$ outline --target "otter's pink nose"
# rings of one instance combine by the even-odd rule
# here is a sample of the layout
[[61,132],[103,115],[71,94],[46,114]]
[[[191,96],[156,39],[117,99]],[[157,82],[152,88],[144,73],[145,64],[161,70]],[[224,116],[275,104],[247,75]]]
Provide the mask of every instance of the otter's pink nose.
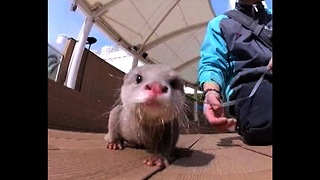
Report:
[[164,86],[160,83],[155,81],[155,82],[150,83],[145,86],[145,89],[154,93],[155,94],[159,94],[166,93],[168,91],[168,87],[166,86]]

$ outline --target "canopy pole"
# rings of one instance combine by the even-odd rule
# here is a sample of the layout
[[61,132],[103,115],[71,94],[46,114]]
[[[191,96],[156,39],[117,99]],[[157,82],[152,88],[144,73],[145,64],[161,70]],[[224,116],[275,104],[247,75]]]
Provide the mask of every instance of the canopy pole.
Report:
[[170,13],[176,6],[181,0],[177,0],[167,12],[164,16],[158,23],[153,30],[147,37],[143,43],[138,51],[138,55],[140,53],[145,45],[154,33],[166,18]]
[[78,73],[79,67],[81,60],[89,34],[94,22],[94,18],[92,17],[87,17],[82,27],[78,36],[78,41],[75,46],[70,62],[66,79],[66,86],[73,89],[75,88],[76,81]]
[[[236,8],[235,7],[236,0],[229,0],[228,9],[228,10]],[[262,1],[262,5],[263,4],[265,8],[269,8],[268,7],[265,1]]]
[[229,0],[228,9],[228,10],[236,8],[235,7],[236,0]]
[[138,58],[136,54],[133,56],[132,67],[130,68],[134,68],[138,66]]

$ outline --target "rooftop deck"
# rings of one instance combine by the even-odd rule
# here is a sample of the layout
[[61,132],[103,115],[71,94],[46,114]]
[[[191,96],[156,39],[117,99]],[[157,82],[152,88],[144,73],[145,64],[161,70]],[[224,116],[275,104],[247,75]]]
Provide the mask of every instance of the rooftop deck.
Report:
[[159,179],[217,179],[221,180],[226,179],[249,180],[247,179],[258,180],[272,179],[272,146],[249,146],[243,143],[242,138],[235,133],[211,134],[181,134],[178,144],[178,147],[189,149],[192,152],[190,156],[182,157],[177,159],[165,169],[161,169],[157,167],[151,167],[142,163],[143,159],[149,155],[146,151],[127,147],[123,150],[119,151],[114,151],[106,149],[106,144],[103,138],[105,134],[101,133],[92,133],[76,132],[48,129],[48,180],[79,179]]

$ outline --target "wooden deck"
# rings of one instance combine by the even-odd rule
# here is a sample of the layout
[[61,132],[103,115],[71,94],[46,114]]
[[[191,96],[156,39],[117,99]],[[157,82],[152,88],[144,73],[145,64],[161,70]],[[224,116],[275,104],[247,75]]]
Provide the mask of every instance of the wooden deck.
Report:
[[81,179],[96,179],[100,180],[119,179],[131,180],[140,179],[199,179],[203,180],[208,179],[217,179],[222,180],[226,179],[249,180],[263,180],[272,179],[272,146],[249,146],[243,143],[241,137],[235,133],[213,134],[181,134],[178,144],[178,147],[189,149],[192,153],[190,156],[178,158],[166,168],[162,170],[156,167],[151,167],[147,166],[142,163],[143,159],[149,155],[146,151],[140,149],[126,148],[120,151],[114,151],[106,149],[106,144],[103,138],[105,134],[101,133],[94,133],[76,132],[48,129],[48,180]]

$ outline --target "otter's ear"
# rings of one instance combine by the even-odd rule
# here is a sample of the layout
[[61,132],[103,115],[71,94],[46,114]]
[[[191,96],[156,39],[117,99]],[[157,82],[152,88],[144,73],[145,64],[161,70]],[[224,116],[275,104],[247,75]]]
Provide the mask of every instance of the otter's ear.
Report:
[[129,74],[130,73],[126,73],[123,78],[123,81],[128,78]]
[[130,78],[131,74],[130,73],[126,73],[123,78],[122,83],[125,84],[129,82],[130,82]]
[[124,79],[126,79],[132,74],[135,69],[136,68],[132,68],[125,74]]
[[128,72],[127,72],[123,78],[123,82],[126,82],[131,81],[131,80],[135,73],[136,74],[137,73],[135,68],[132,69]]

